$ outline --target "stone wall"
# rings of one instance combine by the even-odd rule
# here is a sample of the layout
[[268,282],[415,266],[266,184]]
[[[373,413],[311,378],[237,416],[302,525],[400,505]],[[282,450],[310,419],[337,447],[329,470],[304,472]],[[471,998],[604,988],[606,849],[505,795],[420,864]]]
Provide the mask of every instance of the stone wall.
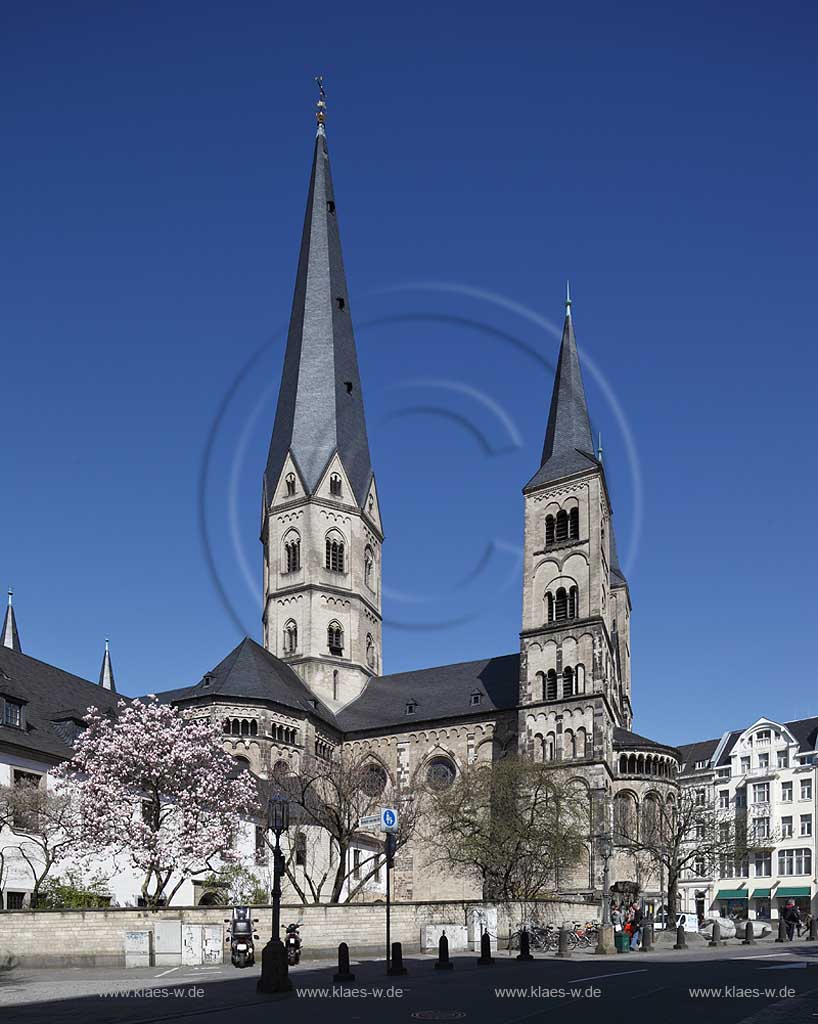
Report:
[[[0,911],[0,964],[9,957],[24,966],[124,966],[124,932],[154,929],[157,920],[178,920],[190,924],[223,924],[230,915],[230,908],[198,907],[154,911],[126,908],[78,911]],[[352,957],[384,955],[385,908],[383,904],[356,904],[348,905],[282,906],[281,922],[300,921],[305,957],[334,956],[341,941],[347,941]],[[477,901],[457,902],[397,903],[392,906],[392,940],[402,942],[405,952],[418,952],[423,924],[466,924],[469,911],[486,905]],[[523,917],[557,924],[600,917],[600,907],[586,902],[545,901],[534,904],[497,906],[497,936],[500,949],[506,945],[509,932],[517,929]],[[269,941],[271,925],[271,908],[254,908],[259,946]]]

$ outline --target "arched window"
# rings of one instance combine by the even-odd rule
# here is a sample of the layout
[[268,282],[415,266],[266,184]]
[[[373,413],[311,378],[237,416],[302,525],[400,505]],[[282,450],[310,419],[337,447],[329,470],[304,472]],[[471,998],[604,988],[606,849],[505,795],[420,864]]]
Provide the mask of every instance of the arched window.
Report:
[[240,735],[240,724],[238,719],[233,719],[231,725],[231,735]]
[[383,767],[376,762],[368,762],[362,769],[360,787],[365,794],[373,798],[380,796],[386,788],[387,782],[387,776]]
[[636,839],[637,820],[636,816],[637,810],[635,800],[632,795],[625,793],[618,793],[614,799],[614,825],[615,841],[621,842]]
[[272,770],[272,776],[275,781],[280,782],[289,774],[290,767],[288,761],[281,759],[277,759],[273,765]]
[[627,764],[627,755],[621,753],[619,760],[619,774],[627,774],[628,769]]
[[555,521],[553,515],[547,515],[545,522],[545,543],[546,547],[553,546],[555,539]]
[[453,784],[456,776],[456,769],[454,764],[448,757],[442,756],[436,756],[429,762],[426,773],[427,782],[432,789],[442,789],[447,788]]
[[570,510],[569,517],[569,535],[570,539],[579,539],[579,509],[575,507]]
[[561,510],[556,514],[555,527],[555,538],[556,542],[561,542],[568,539],[569,519],[568,514],[565,510]]
[[241,735],[245,736],[249,735],[250,731],[250,722],[246,719],[241,720]]
[[258,733],[258,724],[257,720],[251,720],[250,725],[250,735],[255,737]]
[[223,723],[223,733],[229,734],[231,729],[230,719],[225,719]]
[[585,692],[585,670],[584,665],[580,664],[576,666],[575,673],[575,694],[581,694]]
[[550,762],[555,760],[556,737],[554,732],[549,732],[545,738],[545,761]]
[[568,698],[574,696],[574,670],[570,667],[566,667],[563,671],[563,679],[562,692],[563,698]]
[[367,634],[366,641],[366,657],[367,665],[371,668],[375,668],[375,646],[371,634]]
[[578,589],[576,586],[572,586],[569,591],[568,600],[568,619],[574,619],[578,617]]
[[576,741],[575,745],[576,749],[576,757],[582,759],[586,758],[588,756],[587,747],[587,732],[582,726],[576,730]]
[[297,651],[298,637],[297,625],[295,621],[291,619],[284,624],[283,639],[284,654],[293,654]]
[[568,617],[568,595],[565,587],[560,587],[556,592],[554,606],[555,604],[555,621],[565,621]]
[[285,559],[285,572],[287,573],[299,571],[301,567],[300,558],[300,537],[295,533],[289,533],[286,538],[284,543]]
[[328,570],[341,573],[345,571],[345,547],[343,539],[336,535],[331,534],[326,537],[326,567]]
[[296,487],[296,478],[293,473],[289,473],[285,478],[285,487],[287,496],[294,496]]
[[340,475],[336,474],[332,474],[330,477],[330,493],[334,496],[342,496],[342,483]]
[[237,770],[240,771],[249,770],[250,766],[250,761],[246,758],[242,756],[236,756],[235,760],[237,763]]
[[552,669],[547,674],[545,686],[545,692],[544,699],[549,700],[556,700],[558,696],[558,683],[556,670]]
[[339,656],[343,656],[344,637],[343,628],[336,620],[329,624],[327,632],[327,640],[329,652],[334,655]]
[[659,806],[656,797],[652,795],[647,795],[644,800],[642,807],[642,826],[644,839],[650,842],[652,837],[655,838],[660,824],[660,819]]
[[576,755],[575,739],[573,731],[568,729],[563,732],[563,759],[574,759]]
[[364,553],[364,580],[367,586],[374,591],[374,555],[371,547],[367,546]]
[[554,598],[550,592],[546,594],[546,618],[548,623],[554,622],[554,616],[555,612],[554,605]]
[[333,700],[338,700],[338,688],[339,674],[337,670],[333,670]]

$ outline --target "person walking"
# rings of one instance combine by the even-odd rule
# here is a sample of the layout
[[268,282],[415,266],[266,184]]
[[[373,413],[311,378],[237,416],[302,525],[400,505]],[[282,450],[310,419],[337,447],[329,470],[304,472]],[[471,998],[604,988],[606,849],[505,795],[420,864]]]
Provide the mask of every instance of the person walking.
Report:
[[631,907],[630,918],[632,928],[630,946],[631,952],[638,949],[641,939],[643,916],[642,911],[638,903],[634,902]]
[[794,933],[797,926],[800,935],[801,916],[798,908],[795,904],[794,900],[790,899],[786,904],[783,916],[786,927],[787,935],[789,941],[793,941]]

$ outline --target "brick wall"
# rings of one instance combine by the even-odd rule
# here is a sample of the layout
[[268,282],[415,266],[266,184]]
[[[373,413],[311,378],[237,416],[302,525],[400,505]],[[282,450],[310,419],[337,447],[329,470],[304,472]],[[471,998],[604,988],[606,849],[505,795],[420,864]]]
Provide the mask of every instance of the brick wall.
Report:
[[[56,966],[124,966],[124,932],[153,929],[156,920],[178,920],[193,924],[222,924],[230,915],[230,908],[200,907],[153,911],[125,908],[78,911],[0,911],[0,964],[9,957],[23,965]],[[352,956],[383,954],[385,911],[384,904],[323,905],[282,906],[281,922],[300,921],[305,957],[335,954],[339,942],[347,941]],[[466,924],[469,909],[484,905],[476,901],[457,902],[395,903],[392,909],[392,939],[403,943],[405,952],[416,952],[419,947],[422,924]],[[556,923],[600,917],[600,907],[585,902],[547,901],[525,907],[497,905],[499,946],[503,948],[510,930],[515,930],[523,917]],[[254,908],[260,945],[269,941],[271,925],[270,907]]]

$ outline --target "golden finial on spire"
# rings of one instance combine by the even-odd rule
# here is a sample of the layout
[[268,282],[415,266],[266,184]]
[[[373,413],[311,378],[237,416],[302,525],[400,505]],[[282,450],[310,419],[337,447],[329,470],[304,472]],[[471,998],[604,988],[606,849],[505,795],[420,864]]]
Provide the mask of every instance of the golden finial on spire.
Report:
[[319,92],[319,99],[316,104],[316,119],[318,126],[318,132],[323,133],[326,116],[326,111],[327,107],[326,100],[326,93],[323,84],[323,75],[315,76],[315,81],[318,86]]

